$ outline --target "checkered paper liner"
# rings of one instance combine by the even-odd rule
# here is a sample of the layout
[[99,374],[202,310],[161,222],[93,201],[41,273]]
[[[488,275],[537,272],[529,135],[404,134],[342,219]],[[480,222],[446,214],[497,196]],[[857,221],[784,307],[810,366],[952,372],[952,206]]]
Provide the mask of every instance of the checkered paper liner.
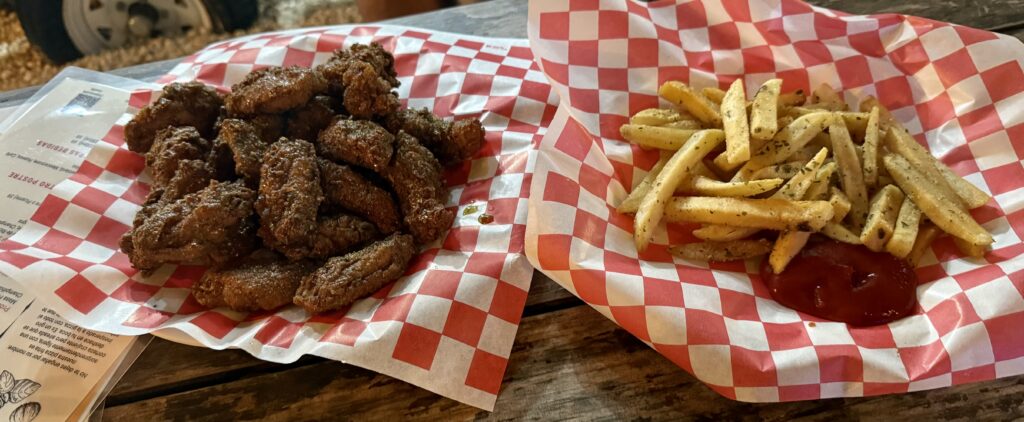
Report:
[[[129,111],[95,147],[75,175],[55,187],[25,228],[0,246],[0,268],[77,325],[118,334],[165,333],[172,338],[188,338],[211,349],[240,348],[263,360],[290,363],[306,353],[346,362],[396,377],[446,396],[488,410],[493,408],[525,303],[533,270],[523,254],[528,190],[536,146],[555,112],[557,99],[534,62],[525,40],[488,39],[388,26],[340,26],[255,35],[210,45],[176,66],[161,82],[197,80],[225,89],[255,69],[270,65],[312,66],[326,61],[335,49],[355,43],[379,42],[395,54],[401,100],[407,107],[428,107],[441,117],[481,118],[486,130],[486,143],[476,158],[445,172],[451,191],[448,203],[458,213],[453,228],[440,240],[426,248],[414,259],[404,277],[345,310],[312,317],[294,305],[272,312],[245,314],[222,309],[206,310],[189,294],[189,287],[203,273],[203,267],[165,266],[147,278],[135,271],[116,245],[149,189],[143,157],[125,149],[122,133],[133,112],[153,101],[160,91],[134,93]],[[494,216],[490,224],[479,223],[481,212]]]
[[[534,265],[577,296],[722,395],[742,401],[771,402],[915,391],[1024,373],[1024,297],[1024,167],[1020,161],[1024,153],[1024,46],[1015,39],[971,28],[900,15],[852,16],[792,0],[653,2],[598,0],[533,1],[529,4],[529,37],[536,59],[561,99],[560,108],[539,148],[527,226],[527,254]],[[671,257],[665,245],[695,241],[688,226],[668,227],[646,252],[638,254],[632,243],[632,217],[618,214],[614,209],[659,157],[622,141],[617,129],[636,111],[661,105],[656,88],[667,80],[724,88],[741,76],[751,94],[765,79],[784,78],[784,90],[809,89],[825,81],[842,92],[849,103],[873,94],[924,144],[959,174],[995,197],[972,215],[995,235],[994,250],[982,260],[960,258],[950,238],[938,241],[919,267],[918,308],[914,315],[884,326],[857,329],[789,310],[772,301],[753,264],[700,262]]]

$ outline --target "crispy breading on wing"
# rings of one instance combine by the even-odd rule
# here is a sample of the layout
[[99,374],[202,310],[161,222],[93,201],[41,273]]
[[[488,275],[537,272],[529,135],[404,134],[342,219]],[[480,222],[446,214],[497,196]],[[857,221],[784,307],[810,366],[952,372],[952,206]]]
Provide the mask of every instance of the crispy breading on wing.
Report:
[[387,166],[391,160],[394,150],[395,137],[384,128],[370,121],[338,118],[320,133],[317,144],[317,150],[324,157],[341,162],[345,162],[372,170],[379,171]]
[[295,139],[301,139],[311,141],[315,141],[321,131],[329,126],[336,114],[335,110],[341,106],[335,98],[327,96],[316,96],[305,105],[291,112],[287,122],[287,137]]
[[288,262],[282,255],[268,249],[260,249],[226,269],[209,269],[192,287],[192,293],[200,304],[212,308],[225,306],[237,311],[272,310],[291,303],[302,279],[318,267],[311,261]]
[[400,106],[397,97],[392,91],[398,84],[393,66],[394,58],[377,43],[367,45],[353,45],[349,50],[340,50],[326,63],[316,68],[323,74],[329,85],[329,92],[342,100],[345,110],[354,117],[366,119],[391,113]]
[[210,143],[201,137],[198,131],[192,127],[167,127],[157,132],[152,146],[145,156],[146,165],[149,167],[155,186],[164,187],[174,176],[182,160],[204,160],[210,149]]
[[389,192],[378,186],[351,167],[335,163],[322,158],[317,161],[320,168],[322,189],[324,193],[326,204],[343,209],[363,217],[375,224],[382,233],[389,234],[397,231],[400,227],[400,217],[397,206]]
[[323,198],[319,177],[319,170],[313,145],[306,141],[282,139],[267,148],[260,176],[259,196],[256,202],[256,209],[260,218],[259,234],[266,245],[285,254],[291,260],[303,258],[307,253],[311,238],[317,229],[317,211]]
[[146,161],[153,179],[153,188],[162,189],[163,200],[172,201],[205,188],[214,177],[214,171],[206,161],[210,150],[210,143],[201,137],[198,131],[191,127],[168,127],[157,132],[153,145],[146,155]]
[[441,119],[437,117],[425,108],[420,109],[405,109],[396,111],[385,119],[385,124],[392,133],[404,131],[414,137],[434,154],[440,162],[446,165],[456,163],[471,158],[479,151],[484,141],[484,128],[478,119],[465,119],[453,122]]
[[319,220],[317,230],[311,239],[311,243],[307,257],[319,259],[324,259],[347,252],[378,237],[380,233],[373,224],[358,217],[345,214],[339,214],[334,216],[324,217]]
[[397,137],[397,147],[392,164],[382,171],[382,175],[392,186],[400,203],[406,228],[414,236],[417,243],[426,244],[436,239],[450,227],[454,219],[453,211],[445,208],[447,192],[443,185],[441,177],[441,166],[435,157],[414,138],[401,131]]
[[344,255],[331,258],[321,267],[303,279],[301,285],[294,298],[294,303],[302,307],[311,313],[317,313],[344,308],[357,300],[370,294],[403,275],[412,256],[416,252],[412,236],[396,233],[383,240],[378,241],[361,250]]
[[232,87],[232,92],[226,96],[224,101],[228,111],[233,116],[239,116],[259,114],[276,114],[300,107],[305,104],[316,95],[325,92],[327,88],[327,81],[315,70],[294,66],[288,68],[278,67],[271,67],[251,72],[243,80]]
[[261,114],[247,117],[247,122],[253,126],[257,131],[261,140],[268,144],[272,144],[284,136],[286,128],[286,120],[285,116],[277,114]]
[[165,86],[161,97],[154,103],[142,109],[125,127],[125,140],[130,150],[139,153],[146,153],[150,150],[157,132],[170,126],[191,126],[197,129],[202,136],[209,137],[213,134],[214,126],[223,102],[216,90],[199,82],[189,82],[187,83],[173,83]]
[[254,248],[256,224],[253,213],[253,204],[256,198],[256,192],[239,183],[214,182],[205,188],[175,201],[165,201],[158,195],[151,195],[143,209],[141,219],[137,215],[129,247],[121,246],[136,269],[149,270],[168,263],[198,265],[221,266],[249,253]]
[[234,167],[234,173],[246,181],[247,185],[253,187],[258,186],[263,157],[269,145],[261,139],[257,130],[248,121],[237,119],[225,119],[221,123],[216,143],[225,145],[230,151]]

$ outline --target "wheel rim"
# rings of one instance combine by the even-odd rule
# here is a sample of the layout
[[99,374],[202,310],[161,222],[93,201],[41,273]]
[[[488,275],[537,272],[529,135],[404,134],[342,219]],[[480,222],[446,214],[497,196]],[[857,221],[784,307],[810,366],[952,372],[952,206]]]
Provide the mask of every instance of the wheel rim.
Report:
[[62,17],[69,36],[76,48],[84,54],[92,54],[108,48],[121,46],[130,41],[161,36],[178,36],[190,30],[211,27],[211,20],[202,0],[63,0],[62,5]]

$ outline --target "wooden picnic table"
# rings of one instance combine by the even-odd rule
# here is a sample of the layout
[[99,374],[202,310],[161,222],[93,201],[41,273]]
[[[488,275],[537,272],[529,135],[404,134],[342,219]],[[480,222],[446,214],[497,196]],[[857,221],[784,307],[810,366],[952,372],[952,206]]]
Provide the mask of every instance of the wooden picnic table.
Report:
[[[117,420],[211,419],[215,420],[430,419],[521,419],[610,419],[803,420],[855,419],[886,416],[924,420],[1015,419],[1024,417],[1024,376],[906,394],[771,404],[740,403],[721,397],[537,271],[494,413],[467,406],[389,377],[346,364],[309,356],[287,365],[264,362],[238,350],[216,351],[155,339],[107,397],[102,419]],[[1024,0],[914,1],[899,2],[872,0],[854,2],[815,0],[814,4],[860,14],[889,12],[911,14],[1005,33],[1024,38]],[[525,38],[527,6],[525,1],[497,0],[394,20],[389,23],[484,36]],[[177,61],[171,60],[111,72],[148,81],[168,71]],[[0,94],[0,107],[20,101],[32,94],[32,89]]]

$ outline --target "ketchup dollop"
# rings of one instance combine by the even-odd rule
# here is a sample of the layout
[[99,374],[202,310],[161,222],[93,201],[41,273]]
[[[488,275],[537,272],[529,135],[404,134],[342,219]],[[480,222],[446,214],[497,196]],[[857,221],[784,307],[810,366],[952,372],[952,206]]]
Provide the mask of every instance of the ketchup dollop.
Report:
[[904,261],[885,253],[873,252],[863,246],[843,243],[815,235],[780,275],[774,273],[766,258],[760,267],[760,274],[770,291],[771,296],[781,304],[795,310],[826,319],[861,326],[884,324],[909,315],[914,311],[917,302],[915,290],[917,282],[915,271]]

